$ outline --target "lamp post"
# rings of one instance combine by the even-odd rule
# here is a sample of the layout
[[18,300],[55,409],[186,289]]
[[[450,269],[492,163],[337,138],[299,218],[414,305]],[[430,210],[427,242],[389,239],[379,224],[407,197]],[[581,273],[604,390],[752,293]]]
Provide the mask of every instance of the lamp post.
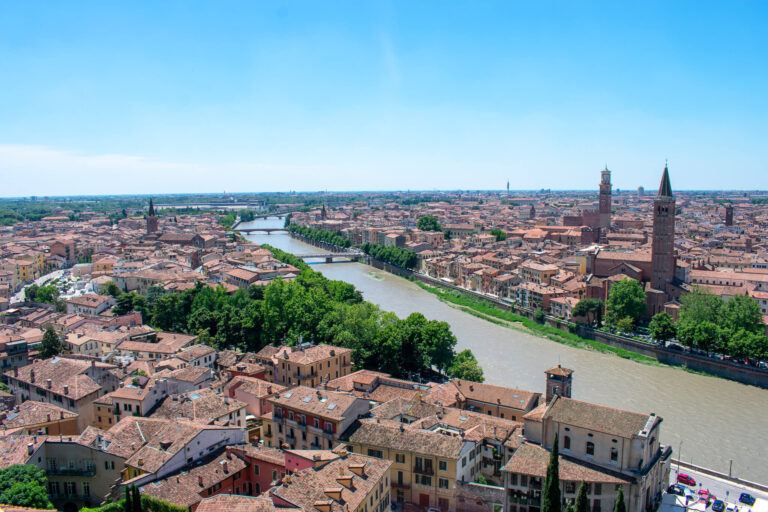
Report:
[[680,440],[678,454],[678,464],[677,471],[678,475],[680,471],[680,463],[681,459],[682,447],[683,442],[684,441]]

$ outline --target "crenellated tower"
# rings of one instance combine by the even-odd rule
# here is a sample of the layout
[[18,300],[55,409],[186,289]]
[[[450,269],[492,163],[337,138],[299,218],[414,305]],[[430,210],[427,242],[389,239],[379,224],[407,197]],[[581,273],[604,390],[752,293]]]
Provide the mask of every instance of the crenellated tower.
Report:
[[610,229],[611,225],[612,195],[611,172],[606,166],[601,172],[601,179],[599,187],[599,219],[600,235],[601,239],[604,239]]

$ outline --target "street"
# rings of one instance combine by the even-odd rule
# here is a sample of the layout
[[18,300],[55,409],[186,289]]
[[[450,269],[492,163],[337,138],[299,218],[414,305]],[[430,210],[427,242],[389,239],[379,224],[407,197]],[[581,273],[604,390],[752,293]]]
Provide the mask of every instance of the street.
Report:
[[[763,492],[707,475],[683,468],[681,468],[679,473],[686,473],[695,479],[697,485],[689,487],[696,497],[699,490],[706,489],[714,496],[728,504],[736,504],[738,512],[768,512],[768,493]],[[660,510],[664,512],[680,512],[685,509],[704,511],[711,511],[711,500],[708,506],[691,499],[686,506],[685,498],[681,496],[665,493]],[[739,503],[739,497],[742,492],[747,492],[756,498],[755,504],[751,506]],[[670,476],[670,485],[676,483],[677,474],[677,467],[673,466]]]

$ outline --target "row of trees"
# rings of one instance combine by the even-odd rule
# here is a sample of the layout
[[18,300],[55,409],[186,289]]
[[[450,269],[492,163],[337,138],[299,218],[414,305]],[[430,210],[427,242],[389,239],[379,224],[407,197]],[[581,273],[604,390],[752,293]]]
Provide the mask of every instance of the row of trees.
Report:
[[157,329],[194,334],[203,342],[221,349],[229,348],[256,351],[269,343],[295,344],[300,340],[338,345],[353,349],[356,367],[382,371],[405,378],[427,377],[434,370],[459,378],[482,381],[482,371],[470,351],[455,354],[456,339],[446,322],[429,320],[417,312],[403,319],[363,300],[361,293],[352,285],[342,281],[330,280],[304,265],[305,269],[292,281],[276,280],[265,287],[252,286],[229,295],[223,287],[212,287],[201,284],[182,292],[167,292],[157,287],[150,288],[145,296],[132,292],[119,294],[115,311],[121,313],[137,309],[149,323]]
[[323,242],[343,248],[347,248],[352,245],[350,240],[338,232],[294,224],[291,224],[287,227],[289,231],[303,236],[311,240],[319,242]]
[[768,359],[768,339],[758,303],[749,296],[736,296],[726,300],[700,289],[695,290],[681,297],[679,319],[675,322],[667,313],[660,313],[654,316],[649,325],[650,334],[659,341],[666,341],[676,338],[685,346],[709,353],[715,352],[741,360],[751,360],[755,361]]
[[416,266],[418,259],[416,253],[407,249],[394,246],[385,246],[377,244],[364,243],[361,248],[365,254],[367,254],[378,260],[403,268],[412,269]]
[[[657,313],[648,324],[650,335],[659,342],[665,342],[676,338],[685,346],[709,353],[719,353],[736,359],[757,361],[768,359],[768,339],[762,313],[757,302],[747,295],[733,297],[726,300],[697,287],[680,298],[681,307],[677,322],[666,312]],[[632,279],[625,279],[612,285],[606,303],[593,299],[582,299],[573,310],[573,315],[584,319],[590,325],[600,326],[605,309],[605,326],[623,332],[631,332],[646,319],[646,297],[641,283]]]

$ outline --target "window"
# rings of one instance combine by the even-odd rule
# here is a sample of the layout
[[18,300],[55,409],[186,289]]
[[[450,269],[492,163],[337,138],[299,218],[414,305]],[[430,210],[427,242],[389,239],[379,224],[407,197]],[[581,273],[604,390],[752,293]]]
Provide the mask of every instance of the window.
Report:
[[444,478],[439,478],[438,483],[439,488],[444,489],[448,489],[449,487],[449,480]]
[[575,494],[576,492],[576,483],[573,481],[569,481],[565,482],[565,492],[571,494]]
[[75,496],[77,493],[77,486],[76,482],[65,482],[64,488],[65,490],[65,495],[70,496]]
[[513,486],[517,486],[518,476],[517,474],[510,474],[510,485]]
[[465,467],[467,462],[467,458],[465,457],[463,457],[462,460],[462,468],[464,468]]
[[431,486],[432,484],[431,480],[431,476],[420,474],[416,473],[418,474],[415,474],[416,480],[417,483],[424,486]]
[[595,446],[593,442],[589,441],[586,444],[586,454],[590,456],[594,456],[595,452]]
[[602,491],[602,484],[600,483],[595,483],[593,487],[593,494],[596,495],[601,495]]
[[569,450],[571,447],[571,440],[570,436],[564,436],[563,441],[563,449]]
[[90,496],[90,486],[89,482],[84,482],[82,483],[83,487],[83,496],[88,497]]
[[443,472],[446,472],[448,469],[448,462],[444,460],[440,460],[439,463],[439,470]]
[[405,463],[405,455],[403,454],[399,454],[399,453],[395,455],[396,463],[400,463],[401,464]]
[[369,449],[367,451],[368,456],[380,458],[383,458],[383,453],[381,450]]
[[618,460],[618,450],[614,447],[612,447],[610,453],[610,460],[614,462],[617,462]]

